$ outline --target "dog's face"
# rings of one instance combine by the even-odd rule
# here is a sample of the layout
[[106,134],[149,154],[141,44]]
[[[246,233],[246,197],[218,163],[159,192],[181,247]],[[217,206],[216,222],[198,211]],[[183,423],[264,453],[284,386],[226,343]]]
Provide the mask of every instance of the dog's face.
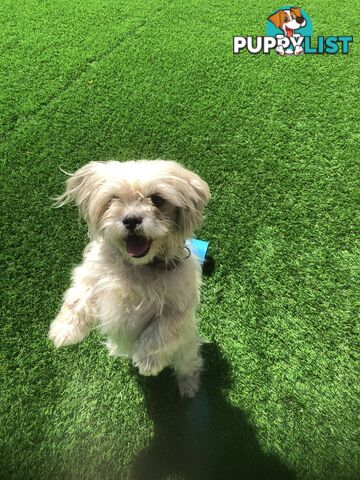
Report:
[[306,25],[306,21],[303,17],[301,13],[301,8],[292,8],[289,10],[280,10],[269,17],[269,20],[278,28],[282,29],[286,35],[286,36],[290,37],[293,35],[294,31]]
[[176,254],[186,238],[190,237],[195,229],[201,222],[203,210],[210,197],[208,185],[198,176],[175,162],[156,160],[155,161],[105,162],[91,162],[78,170],[68,179],[66,192],[57,199],[59,206],[74,200],[88,224],[91,235],[96,238],[101,238],[115,246],[131,264],[146,264],[156,256],[170,257]]

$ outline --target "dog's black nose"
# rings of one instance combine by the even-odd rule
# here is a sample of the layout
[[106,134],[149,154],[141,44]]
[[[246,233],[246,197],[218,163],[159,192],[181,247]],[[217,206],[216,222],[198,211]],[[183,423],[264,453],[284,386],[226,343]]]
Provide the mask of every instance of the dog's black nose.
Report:
[[123,223],[127,229],[131,231],[135,230],[136,227],[142,223],[142,218],[140,217],[129,215],[123,219]]
[[304,22],[304,18],[302,17],[297,17],[296,20],[299,24],[302,24]]

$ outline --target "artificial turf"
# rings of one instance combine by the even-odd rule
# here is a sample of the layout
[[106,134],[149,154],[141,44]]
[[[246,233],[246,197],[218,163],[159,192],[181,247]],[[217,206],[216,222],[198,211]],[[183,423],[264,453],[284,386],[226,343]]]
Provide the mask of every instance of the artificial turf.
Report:
[[[311,16],[315,35],[355,35],[348,55],[308,55],[291,58],[269,55],[232,54],[232,35],[264,35],[266,19],[278,5],[264,0],[251,4],[242,0],[111,1],[105,0],[41,2],[36,0],[1,2],[1,66],[2,258],[4,262],[0,363],[0,478],[5,479],[274,479],[354,479],[359,477],[359,322],[359,245],[356,235],[358,217],[360,66],[358,40],[360,12],[358,1],[305,2],[300,5]],[[93,159],[171,158],[198,172],[209,184],[213,195],[199,236],[209,241],[216,268],[204,281],[199,313],[201,333],[210,343],[203,347],[206,364],[202,388],[195,400],[181,401],[169,371],[150,379],[141,379],[127,362],[109,357],[96,330],[79,345],[56,350],[47,339],[47,330],[58,309],[73,266],[79,262],[87,239],[85,225],[78,223],[75,208],[51,209],[51,197],[63,191],[65,178],[58,167],[70,172]]]

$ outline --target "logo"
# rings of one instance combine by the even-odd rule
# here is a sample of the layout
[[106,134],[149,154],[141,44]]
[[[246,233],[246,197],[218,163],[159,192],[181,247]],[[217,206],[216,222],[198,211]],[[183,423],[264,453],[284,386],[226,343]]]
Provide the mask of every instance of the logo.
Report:
[[233,53],[238,54],[246,50],[252,54],[264,53],[267,54],[272,50],[283,56],[309,54],[335,54],[339,53],[346,54],[349,52],[350,44],[353,40],[353,36],[319,36],[314,40],[312,33],[313,27],[309,16],[303,9],[298,7],[285,6],[276,10],[268,17],[266,25],[266,35],[253,37],[237,36],[233,36]]
[[278,10],[269,16],[266,26],[266,35],[280,40],[280,41],[274,50],[281,55],[287,54],[289,55],[293,54],[298,55],[304,53],[304,49],[303,45],[304,37],[311,37],[312,33],[312,24],[310,19],[306,12],[294,7],[286,8]]

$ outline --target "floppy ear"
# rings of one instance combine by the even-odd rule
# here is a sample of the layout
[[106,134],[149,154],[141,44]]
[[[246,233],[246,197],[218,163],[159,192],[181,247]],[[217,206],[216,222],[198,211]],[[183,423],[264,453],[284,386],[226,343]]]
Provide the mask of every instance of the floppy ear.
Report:
[[178,206],[177,215],[177,222],[179,230],[180,230],[186,239],[192,236],[193,232],[201,223],[204,209],[210,199],[210,192],[208,184],[196,174],[185,169],[186,173],[183,183],[182,182],[177,185],[180,203]]
[[79,209],[80,213],[87,222],[91,230],[95,227],[103,209],[101,203],[95,200],[96,193],[104,182],[104,176],[100,173],[105,166],[100,162],[91,162],[78,169],[75,173],[71,174],[66,183],[66,191],[55,199],[55,207],[60,207],[73,201]]
[[279,11],[268,17],[268,20],[272,22],[276,27],[276,28],[280,28],[281,24],[282,24],[283,12],[284,11],[280,10]]
[[294,13],[296,17],[302,17],[301,9],[296,7],[297,8],[293,8],[289,9],[292,10],[290,11]]

